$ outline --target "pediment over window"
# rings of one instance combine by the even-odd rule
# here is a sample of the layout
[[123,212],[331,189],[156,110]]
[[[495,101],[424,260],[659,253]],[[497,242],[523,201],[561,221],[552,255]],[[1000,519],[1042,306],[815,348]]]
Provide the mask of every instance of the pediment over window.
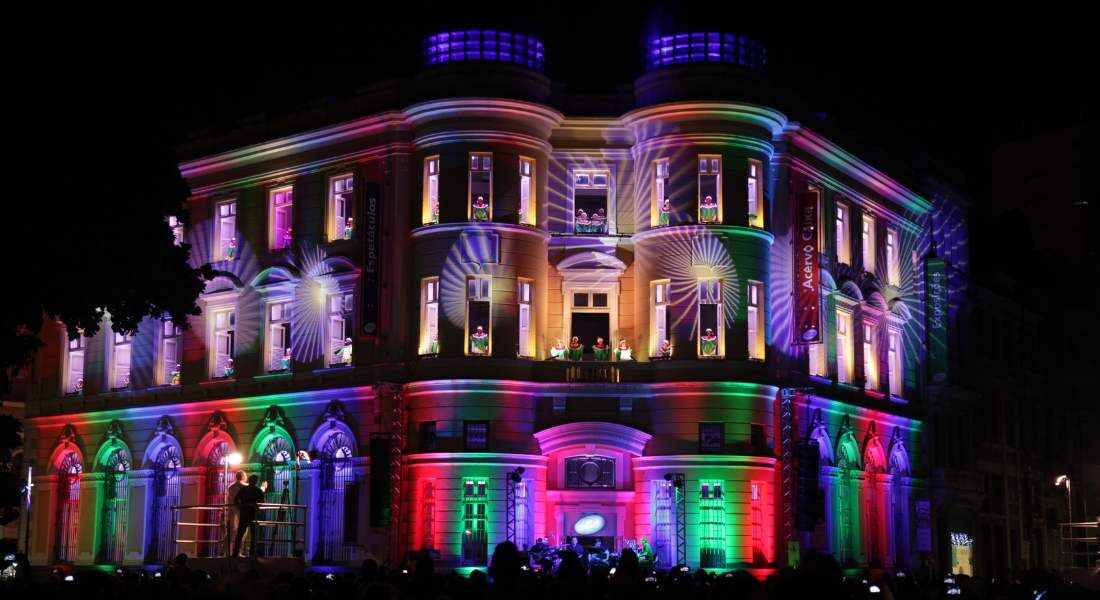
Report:
[[275,266],[263,270],[253,278],[250,284],[255,289],[261,290],[285,286],[291,286],[297,283],[300,278],[295,268],[283,266]]
[[547,455],[560,449],[579,446],[601,446],[618,449],[636,456],[641,456],[646,445],[652,436],[644,432],[624,425],[602,422],[574,422],[545,429],[534,434],[539,443],[543,454]]

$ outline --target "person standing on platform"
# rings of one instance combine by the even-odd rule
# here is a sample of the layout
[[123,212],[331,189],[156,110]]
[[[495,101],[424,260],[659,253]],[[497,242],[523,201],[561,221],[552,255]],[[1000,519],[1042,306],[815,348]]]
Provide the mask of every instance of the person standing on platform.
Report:
[[232,551],[232,556],[236,557],[240,556],[240,545],[246,531],[248,530],[253,544],[256,538],[255,523],[258,505],[264,501],[264,491],[258,486],[259,481],[257,475],[253,475],[248,478],[248,486],[244,487],[237,495],[235,503],[238,507],[240,515],[239,522]]
[[235,474],[235,482],[228,487],[227,494],[226,525],[226,543],[233,539],[239,526],[239,510],[236,504],[236,499],[241,490],[247,486],[247,473],[243,470],[238,470]]

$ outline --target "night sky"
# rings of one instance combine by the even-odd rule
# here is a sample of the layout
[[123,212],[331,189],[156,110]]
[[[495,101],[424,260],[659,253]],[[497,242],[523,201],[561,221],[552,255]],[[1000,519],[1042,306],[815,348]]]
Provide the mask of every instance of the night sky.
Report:
[[147,15],[144,26],[104,12],[56,25],[38,59],[15,62],[14,72],[29,83],[15,99],[42,116],[28,132],[31,147],[55,157],[59,141],[88,151],[73,166],[85,177],[102,181],[133,156],[179,158],[168,153],[196,131],[215,136],[238,125],[351,96],[366,85],[416,71],[420,40],[428,33],[455,27],[488,26],[535,34],[547,48],[547,75],[570,91],[611,92],[642,74],[641,45],[646,33],[706,29],[749,34],[769,45],[769,75],[803,102],[801,108],[779,107],[904,182],[912,184],[917,173],[931,171],[944,175],[981,207],[989,203],[992,148],[998,143],[1084,120],[1088,64],[1095,71],[1095,52],[1086,55],[1085,20],[1061,15],[962,15],[953,7],[922,6],[922,13],[848,12],[804,12],[798,7],[716,16],[702,12],[708,4],[658,5],[650,3],[533,3],[530,11],[517,11],[515,3],[457,2],[420,4],[404,8],[338,10],[322,6],[235,14],[188,5],[186,14]]

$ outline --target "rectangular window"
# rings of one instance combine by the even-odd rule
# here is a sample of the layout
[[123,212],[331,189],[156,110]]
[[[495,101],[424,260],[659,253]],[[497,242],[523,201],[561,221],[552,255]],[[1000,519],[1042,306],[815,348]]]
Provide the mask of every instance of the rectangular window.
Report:
[[899,239],[896,229],[887,227],[886,236],[887,284],[897,287],[900,286],[900,256]]
[[537,203],[536,199],[535,176],[536,172],[534,159],[520,156],[519,161],[519,178],[520,188],[519,223],[532,226],[536,225],[536,212]]
[[267,372],[283,372],[289,370],[291,357],[291,328],[292,306],[290,301],[270,302],[267,307],[268,318],[267,327]]
[[763,283],[750,281],[748,285],[747,329],[748,353],[749,360],[765,360],[765,335],[764,312],[762,305],[764,296]]
[[724,346],[723,333],[724,323],[722,301],[722,281],[718,279],[707,279],[698,281],[698,318],[699,330],[697,351],[699,357],[719,358],[724,355]]
[[421,452],[426,452],[435,451],[437,447],[437,423],[434,421],[425,421],[419,423],[420,445]]
[[878,346],[876,336],[877,333],[875,325],[868,323],[863,323],[863,367],[866,389],[877,390],[879,386],[878,367],[878,359],[877,354]]
[[650,499],[652,508],[651,519],[653,524],[652,533],[652,547],[658,565],[674,565],[677,557],[674,525],[676,521],[676,497],[681,491],[675,488],[672,482],[661,479],[651,480],[651,492]]
[[329,179],[329,189],[327,238],[330,242],[340,240],[350,240],[354,233],[354,174],[343,174]]
[[488,544],[486,527],[487,519],[487,483],[485,479],[465,479],[463,487],[462,503],[462,544],[461,563],[469,565],[488,565],[488,555],[487,548]]
[[162,320],[161,335],[161,358],[160,385],[180,385],[182,347],[181,328],[175,325],[170,319]]
[[65,394],[78,394],[83,392],[84,382],[84,366],[85,352],[87,344],[87,339],[81,333],[77,338],[68,340],[67,373],[65,388]]
[[653,194],[651,204],[651,225],[655,227],[669,225],[671,208],[669,194],[669,159],[661,159],[653,162]]
[[216,206],[215,230],[214,235],[215,244],[214,261],[233,260],[237,257],[236,220],[236,200],[220,201]]
[[890,395],[901,398],[904,393],[904,369],[902,359],[901,332],[895,329],[890,329],[888,333],[888,371]]
[[464,421],[464,446],[466,451],[484,450],[488,450],[489,444],[489,425],[488,421]]
[[112,360],[113,372],[111,385],[112,389],[129,389],[131,382],[131,374],[132,340],[130,335],[118,333],[114,333],[113,337]]
[[698,221],[705,224],[720,223],[722,219],[721,192],[721,164],[722,160],[719,155],[701,155],[697,158],[699,162],[698,185]]
[[293,236],[293,188],[288,186],[271,190],[269,194],[269,249],[274,250],[279,250],[287,248],[291,245]]
[[[763,516],[763,498],[765,482],[761,481],[751,481],[750,487],[751,525],[754,563],[757,563],[757,557],[765,557],[771,553],[767,551],[764,540],[764,532],[765,524]],[[767,562],[765,558],[762,562]]]
[[724,423],[698,423],[699,451],[702,454],[723,452],[725,448],[724,427]]
[[852,380],[852,358],[853,350],[852,346],[853,342],[851,334],[851,314],[843,311],[837,311],[837,332],[836,336],[837,342],[836,356],[837,360],[838,381],[842,383],[850,383]]
[[233,358],[235,354],[235,324],[236,318],[235,309],[214,310],[213,317],[213,356],[211,374],[212,378],[230,378],[235,376],[235,367]]
[[166,219],[172,233],[174,245],[179,246],[183,243],[184,239],[183,225],[179,218],[175,216],[170,216]]
[[492,153],[469,153],[469,219],[475,221],[492,221]]
[[651,282],[651,302],[652,302],[650,355],[654,357],[671,357],[671,344],[669,338],[669,332],[670,280]]
[[439,302],[439,278],[434,277],[422,279],[421,287],[421,330],[419,355],[434,355],[439,353],[438,330]]
[[532,281],[520,279],[517,283],[518,321],[518,356],[523,357],[534,357],[534,342],[531,324],[532,314]]
[[432,156],[424,159],[424,171],[422,213],[422,224],[439,224],[440,207],[439,202],[439,173],[440,161],[439,156]]
[[699,503],[700,533],[700,566],[704,568],[726,568],[725,551],[725,524],[724,511],[725,507],[723,487],[723,483],[719,481],[703,481],[700,488]]
[[610,230],[608,218],[611,214],[610,200],[609,175],[608,171],[575,171],[573,176],[574,188],[574,207],[575,211],[574,232],[578,234],[607,234]]
[[747,190],[748,204],[748,225],[756,227],[763,227],[763,187],[762,183],[763,171],[763,164],[759,161],[749,158],[748,165]]
[[354,292],[337,292],[327,296],[326,314],[327,318],[328,365],[333,367],[350,365],[352,356],[352,337],[354,318]]
[[847,264],[851,264],[848,217],[849,214],[847,205],[838,202],[836,206],[836,255],[838,263]]
[[491,276],[472,276],[467,279],[467,319],[466,323],[467,335],[467,355],[484,356],[489,356],[491,352]]
[[873,216],[865,214],[862,216],[861,235],[861,242],[863,270],[870,273],[875,273],[875,252],[876,248],[875,227],[875,221]]

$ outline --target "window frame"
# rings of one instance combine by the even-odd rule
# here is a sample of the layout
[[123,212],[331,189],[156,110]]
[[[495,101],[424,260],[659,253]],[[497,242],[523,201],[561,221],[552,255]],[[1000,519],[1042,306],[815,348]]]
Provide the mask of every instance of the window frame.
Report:
[[[63,390],[63,395],[78,395],[83,394],[85,385],[84,376],[86,369],[87,352],[89,339],[83,335],[83,331],[79,332],[77,338],[70,339],[64,325],[62,324],[62,334],[66,342],[66,353],[65,376]],[[80,367],[78,381],[73,382],[73,354],[80,354]]]
[[[210,315],[208,329],[208,336],[209,344],[208,348],[209,374],[211,379],[217,380],[230,379],[224,375],[224,366],[219,371],[218,358],[220,353],[218,348],[219,334],[225,331],[231,346],[226,359],[234,360],[234,378],[236,378],[235,354],[236,350],[236,323],[238,306],[236,302],[225,302],[216,304],[210,303],[206,312]],[[226,328],[219,330],[217,326],[217,316],[223,312],[229,315]]]
[[[696,159],[697,171],[697,224],[720,224],[724,223],[723,208],[722,179],[723,167],[723,157],[719,154],[699,154]],[[715,177],[716,196],[714,199],[717,206],[716,221],[704,223],[702,216],[703,188],[702,183],[703,177]],[[714,161],[717,161],[717,172],[713,172]],[[706,160],[706,169],[701,165]]]
[[[355,329],[355,323],[354,319],[356,295],[354,288],[343,286],[325,294],[324,299],[325,305],[323,309],[325,321],[324,326],[327,351],[322,363],[327,367],[342,367],[348,365],[334,362],[334,358],[346,339],[350,337],[354,339],[354,335]],[[341,335],[338,339],[333,337],[333,323],[337,318],[342,322]],[[332,311],[333,301],[339,298],[340,311]],[[339,341],[339,346],[334,342]]]
[[897,398],[904,398],[905,392],[905,382],[904,341],[901,326],[887,325],[887,339],[888,349],[887,364],[890,395]]
[[[665,198],[671,199],[668,193],[668,188],[671,177],[670,170],[670,160],[667,158],[659,158],[652,161],[651,178],[651,227],[659,227],[671,225],[671,222],[665,225],[660,224],[661,207]],[[660,175],[664,167],[664,176]]]
[[[671,296],[671,279],[662,279],[650,281],[650,357],[661,358],[660,348],[664,339],[668,339],[672,348],[669,330],[669,314],[672,303]],[[663,311],[664,336],[659,335],[658,320]],[[662,290],[664,295],[661,301]]]
[[763,162],[749,157],[746,180],[747,184],[747,222],[750,227],[764,228],[764,211]]
[[[537,159],[520,154],[518,161],[519,193],[518,220],[519,224],[533,227],[537,226],[537,210],[538,206],[537,193]],[[527,192],[526,207],[524,201],[524,192],[525,188]]]
[[900,271],[900,241],[898,229],[892,226],[886,226],[886,252],[887,270],[886,274],[887,284],[896,287],[900,287],[901,282]]
[[[720,278],[701,278],[696,280],[697,300],[697,310],[696,319],[697,325],[696,346],[697,358],[710,360],[712,359],[725,359],[724,345],[725,341],[725,319],[723,301],[723,291],[724,281]],[[716,354],[712,356],[705,356],[702,351],[702,346],[704,331],[702,320],[702,309],[703,305],[716,305],[717,327],[715,331],[717,341]],[[718,281],[718,297],[716,302],[703,302],[703,297],[699,292],[700,286],[706,281]]]
[[748,360],[761,361],[766,360],[766,349],[765,312],[764,307],[765,293],[764,285],[761,281],[749,280],[746,286],[746,309]]
[[[293,337],[293,317],[295,305],[291,297],[275,297],[264,301],[264,331],[263,335],[264,365],[264,373],[274,373],[289,372],[291,368],[283,369],[280,363],[287,349],[292,349]],[[274,343],[275,339],[274,328],[280,326],[284,333],[285,337],[282,341],[282,347],[283,355],[278,358],[278,367],[276,367],[274,352],[276,347]],[[280,307],[280,317],[277,322],[273,315],[275,307]]]
[[861,333],[861,340],[863,352],[863,366],[864,388],[873,391],[879,390],[881,382],[878,352],[879,348],[878,337],[878,326],[876,322],[870,319],[863,319]]
[[[464,451],[489,451],[491,445],[490,441],[491,427],[490,421],[484,420],[463,420],[463,445]],[[471,425],[479,426],[484,424],[485,430],[485,441],[483,446],[479,447],[470,443],[470,431]]]
[[[534,358],[536,354],[535,333],[532,323],[534,319],[534,280],[527,278],[517,278],[517,348],[517,355],[521,358]],[[523,319],[524,307],[526,307],[527,319],[527,331],[526,340],[524,340],[523,329]]]
[[853,321],[853,311],[843,308],[836,308],[836,329],[834,337],[837,349],[836,358],[837,379],[838,383],[851,384],[854,378],[854,342],[852,329]]
[[[421,278],[420,295],[420,328],[418,356],[433,356],[438,354],[438,346],[436,352],[432,352],[431,327],[429,327],[429,306],[435,306],[435,322],[434,326],[436,338],[438,344],[438,329],[440,280],[438,276]],[[431,295],[434,289],[434,296]]]
[[[115,391],[132,389],[133,345],[133,335],[118,333],[112,327],[109,338],[110,350],[109,390]],[[125,347],[126,362],[125,369],[120,368],[120,350]],[[126,381],[120,383],[119,378],[121,370],[126,372]]]
[[182,350],[183,346],[182,329],[169,319],[159,320],[158,359],[157,377],[158,385],[164,386],[171,385],[171,371],[168,367],[167,345],[171,341],[175,346],[175,363],[181,366],[180,378],[182,378]]
[[[328,198],[326,204],[326,238],[329,243],[353,239],[355,234],[355,205],[356,179],[354,171],[347,171],[328,177]],[[338,225],[336,220],[337,214],[337,197],[342,195],[344,204],[343,223]],[[350,182],[351,187],[339,192],[335,189],[339,180],[346,184]],[[351,237],[346,236],[347,221],[348,217],[353,220]]]
[[[609,167],[575,167],[570,169],[570,186],[571,198],[570,225],[568,233],[575,235],[595,236],[604,235],[617,235],[617,224],[613,170]],[[606,231],[602,233],[577,232],[577,189],[605,189],[605,212],[607,217],[605,225]],[[595,178],[599,175],[606,176],[606,184],[602,186],[594,184]],[[588,175],[590,184],[578,184],[578,176]]]
[[[211,259],[216,262],[239,259],[239,241],[234,247],[235,251],[233,257],[227,257],[228,247],[224,232],[226,220],[232,220],[232,234],[228,239],[236,241],[238,234],[236,219],[237,215],[237,201],[235,197],[216,201],[215,206],[213,223],[214,227],[213,244],[214,253]],[[229,206],[229,215],[222,215],[222,206]]]
[[834,228],[836,260],[838,264],[844,264],[851,265],[851,254],[850,225],[851,213],[849,205],[843,201],[837,200],[835,204],[834,213]]
[[[286,184],[273,187],[268,189],[268,249],[272,252],[277,252],[287,250],[293,245],[294,205],[294,184]],[[286,225],[282,230],[284,235],[279,236],[279,229],[277,225],[277,215],[280,210],[288,211]],[[289,201],[276,206],[276,201],[280,194],[284,194],[284,197],[289,197]]]
[[165,219],[173,236],[173,242],[175,246],[181,246],[184,242],[184,225],[177,215],[168,215]]
[[[432,225],[440,223],[440,208],[439,200],[440,188],[440,155],[432,155],[424,158],[422,180],[422,206],[421,225]],[[432,186],[433,177],[435,184],[434,212],[433,209]]]
[[874,274],[876,266],[876,219],[874,215],[864,212],[861,216],[861,259],[863,271]]
[[[493,203],[494,189],[493,172],[495,164],[495,159],[492,151],[473,151],[468,153],[466,163],[468,188],[467,199],[467,220],[475,221],[473,213],[474,207],[473,177],[475,173],[488,173],[489,187],[488,197],[486,201],[488,205],[487,211],[488,219],[484,222],[493,222]],[[485,158],[489,159],[489,168],[482,167]],[[477,158],[477,167],[473,167],[473,160]]]
[[[467,275],[465,285],[466,296],[465,300],[464,351],[465,356],[491,357],[493,353],[492,314],[493,277],[489,275],[479,275]],[[485,327],[485,332],[488,336],[488,348],[486,354],[479,354],[471,352],[471,335],[472,331],[470,323],[470,302],[486,302],[488,306],[488,322]],[[482,296],[482,284],[477,284],[474,298],[470,298],[470,282],[475,280],[482,281],[488,281],[488,291],[487,296]]]

